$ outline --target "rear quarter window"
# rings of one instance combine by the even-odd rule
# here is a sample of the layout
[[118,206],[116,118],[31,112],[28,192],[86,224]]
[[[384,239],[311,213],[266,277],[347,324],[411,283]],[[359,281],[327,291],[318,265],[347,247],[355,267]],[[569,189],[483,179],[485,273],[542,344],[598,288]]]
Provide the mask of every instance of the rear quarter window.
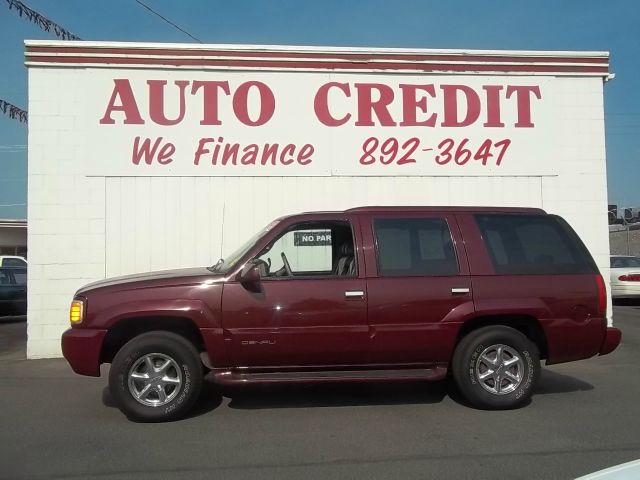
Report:
[[496,274],[564,274],[597,273],[597,268],[585,246],[568,224],[559,217],[551,215],[482,214],[475,216]]

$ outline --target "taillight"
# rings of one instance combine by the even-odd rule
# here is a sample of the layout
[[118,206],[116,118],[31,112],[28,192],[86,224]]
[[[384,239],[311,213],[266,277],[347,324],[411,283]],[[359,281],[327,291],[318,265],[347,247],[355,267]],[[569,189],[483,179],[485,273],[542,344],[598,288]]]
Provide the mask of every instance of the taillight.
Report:
[[602,276],[597,274],[596,280],[598,291],[598,315],[602,316],[602,317],[606,316],[607,296],[605,284]]
[[618,277],[618,280],[623,281],[625,281],[640,282],[640,274],[639,274],[633,273],[635,274],[628,274]]

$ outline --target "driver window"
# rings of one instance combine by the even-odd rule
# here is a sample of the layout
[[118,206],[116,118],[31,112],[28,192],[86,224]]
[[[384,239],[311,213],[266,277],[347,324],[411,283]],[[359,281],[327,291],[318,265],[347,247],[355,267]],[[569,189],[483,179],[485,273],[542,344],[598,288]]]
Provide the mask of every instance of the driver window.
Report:
[[356,264],[352,231],[349,223],[345,221],[324,221],[320,222],[307,222],[295,225],[289,229],[261,252],[257,259],[261,272],[261,276],[268,278],[278,277],[351,276],[356,276]]

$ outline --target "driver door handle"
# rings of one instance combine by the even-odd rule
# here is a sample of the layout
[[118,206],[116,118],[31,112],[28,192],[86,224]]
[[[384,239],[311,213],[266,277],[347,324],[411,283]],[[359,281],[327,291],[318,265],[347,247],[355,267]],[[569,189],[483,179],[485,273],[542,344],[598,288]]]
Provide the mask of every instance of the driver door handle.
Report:
[[466,294],[470,293],[470,289],[468,288],[451,288],[451,293],[454,295]]
[[364,298],[364,291],[345,291],[345,297],[348,298]]

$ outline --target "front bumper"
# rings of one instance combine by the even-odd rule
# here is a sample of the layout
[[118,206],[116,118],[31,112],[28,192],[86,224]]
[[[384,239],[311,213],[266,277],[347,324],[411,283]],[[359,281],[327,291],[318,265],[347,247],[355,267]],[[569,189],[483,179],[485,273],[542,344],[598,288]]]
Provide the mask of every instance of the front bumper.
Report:
[[100,376],[100,355],[103,341],[107,331],[96,329],[70,328],[63,333],[61,341],[63,355],[75,372],[82,375],[93,376],[97,377]]
[[605,355],[611,352],[617,348],[621,341],[621,332],[618,328],[608,327],[606,330],[605,337],[602,344],[600,348],[599,355]]

